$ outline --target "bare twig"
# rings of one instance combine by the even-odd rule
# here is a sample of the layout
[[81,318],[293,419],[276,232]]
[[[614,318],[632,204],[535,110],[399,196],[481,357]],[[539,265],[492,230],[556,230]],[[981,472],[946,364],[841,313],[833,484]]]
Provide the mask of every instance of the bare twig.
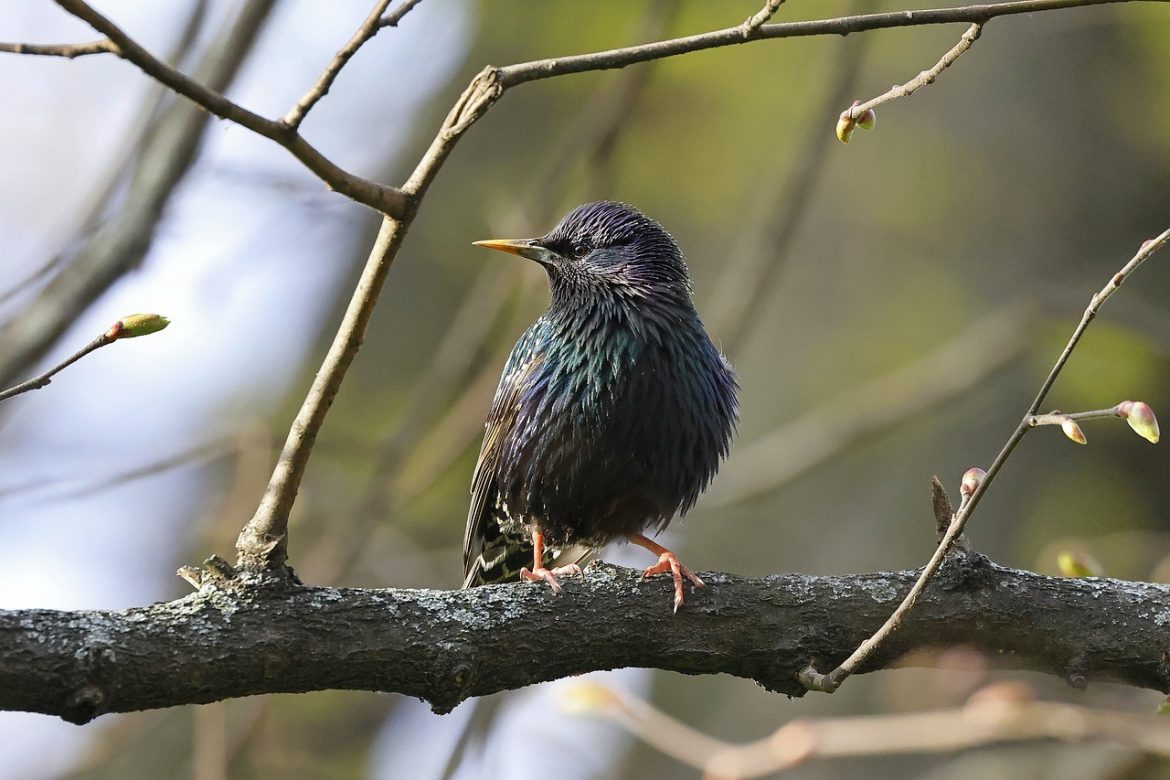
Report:
[[[68,248],[68,272],[57,273],[18,314],[0,328],[0,384],[7,384],[28,373],[86,307],[126,273],[140,265],[152,245],[161,216],[180,183],[193,164],[210,117],[186,101],[177,101],[156,118],[155,97],[149,96],[137,116],[142,128],[140,137],[128,139],[120,157],[111,158],[105,180],[93,197],[74,240],[81,246]],[[268,17],[275,0],[248,0],[236,15],[228,18],[196,68],[196,77],[222,88],[231,83]],[[123,194],[119,183],[125,172],[117,167],[121,160],[134,163],[128,166],[130,180],[113,216],[104,207],[114,193]],[[200,24],[201,6],[197,6],[184,28],[183,39],[193,38]],[[182,41],[172,54],[182,56],[185,48]]]
[[317,435],[348,368],[359,348],[378,296],[405,233],[405,223],[385,218],[339,328],[296,418],[292,425],[272,477],[256,512],[243,529],[236,543],[240,568],[256,570],[272,570],[282,566],[287,556],[287,520]]
[[39,375],[0,392],[0,400],[4,400],[29,391],[43,388],[49,384],[53,376],[92,352],[113,342],[115,339],[107,332],[95,338],[84,347],[63,361]]
[[50,383],[53,376],[90,353],[115,341],[154,333],[166,327],[170,323],[166,318],[155,314],[139,314],[120,319],[104,332],[71,356],[38,376],[0,392],[0,401],[29,391],[42,388]]
[[922,753],[948,753],[995,744],[1053,739],[1072,742],[1103,739],[1170,758],[1170,724],[1145,714],[1034,700],[1016,684],[1002,683],[977,691],[966,705],[957,708],[902,714],[888,714],[789,721],[769,737],[739,745],[715,739],[690,727],[636,696],[594,683],[582,682],[566,690],[566,706],[571,711],[594,713],[613,720],[656,749],[702,772],[707,780],[740,780],[763,777],[818,759]]
[[284,147],[331,188],[357,201],[383,212],[403,216],[413,207],[401,190],[379,184],[343,170],[307,142],[295,129],[280,120],[270,120],[234,103],[222,94],[160,61],[111,21],[81,0],[55,0],[61,7],[86,22],[113,42],[117,56],[132,63],[148,75],[201,106],[214,115],[234,122]]
[[40,500],[56,499],[69,499],[89,495],[190,465],[206,463],[230,456],[239,448],[235,441],[224,439],[215,439],[203,442],[145,464],[111,473],[97,478],[89,478],[80,484],[75,478],[63,477],[53,477],[29,481],[8,486],[0,486],[0,499],[8,499],[14,496],[32,493]]
[[404,16],[422,1],[420,0],[404,0],[401,4],[383,17],[378,23],[380,27],[396,27]]
[[868,101],[854,105],[843,112],[842,117],[855,121],[868,111],[902,97],[907,97],[922,87],[932,83],[942,71],[949,67],[964,53],[968,50],[981,33],[983,22],[974,22],[961,37],[959,42],[950,50],[931,68],[921,72],[918,76],[904,84],[894,86],[886,92]]
[[338,51],[315,83],[284,116],[283,123],[295,130],[299,128],[305,117],[315,104],[326,95],[341,70],[357,52],[359,48],[375,36],[380,29],[379,22],[383,13],[392,0],[377,0],[373,9],[350,40]]
[[62,57],[69,59],[87,55],[117,53],[117,48],[109,38],[89,42],[72,44],[40,44],[0,42],[0,52],[29,55]]
[[743,24],[741,28],[741,33],[745,39],[749,39],[755,36],[762,25],[771,19],[785,0],[766,0],[764,6],[756,13],[747,19]]
[[[830,19],[751,26],[752,20],[731,28],[620,49],[522,63],[501,68],[488,67],[478,75],[457,102],[421,163],[402,189],[378,184],[342,169],[306,142],[296,129],[282,120],[269,120],[227,99],[224,95],[162,63],[110,21],[81,0],[55,0],[61,6],[106,35],[119,56],[217,116],[236,123],[285,147],[331,188],[386,215],[405,219],[417,206],[417,202],[457,140],[511,86],[567,74],[617,68],[697,51],[767,39],[832,35],[898,27],[966,22],[984,23],[995,17],[1078,7],[1129,2],[1159,2],[1163,0],[1022,0],[993,4],[839,17]],[[760,13],[766,13],[774,3],[770,1]]]
[[833,692],[900,626],[905,615],[913,606],[939,568],[955,540],[963,533],[964,526],[992,482],[1023,437],[1033,427],[1031,422],[1091,321],[1095,318],[1100,307],[1144,261],[1170,241],[1170,228],[1154,238],[1145,242],[1131,260],[1098,292],[1094,294],[1079,323],[1024,416],[992,463],[981,482],[957,511],[945,535],[908,594],[882,626],[835,669],[827,674],[821,674],[810,664],[800,675],[801,682],[811,690]]
[[289,111],[282,120],[290,129],[297,130],[313,106],[327,94],[338,75],[360,48],[386,26],[395,26],[420,0],[405,0],[398,8],[383,18],[383,14],[392,0],[378,0],[373,9],[351,39],[335,55],[317,81]]
[[[103,175],[88,197],[80,218],[67,241],[67,245],[91,234],[106,214],[111,199],[120,186],[135,170],[137,161],[147,156],[146,150],[149,137],[156,129],[165,99],[176,97],[164,85],[151,81],[146,95],[139,105],[135,118],[128,125],[132,130],[123,140],[121,147],[106,163]],[[174,48],[168,55],[167,61],[178,64],[187,57],[206,19],[209,0],[198,0],[191,8]],[[0,305],[4,304],[48,276],[68,258],[77,255],[63,249],[0,294]]]
[[[1017,0],[1008,2],[937,9],[911,10],[762,25],[751,38],[745,39],[742,25],[706,33],[666,40],[643,45],[579,55],[547,59],[499,68],[498,82],[505,88],[528,82],[573,73],[625,67],[632,64],[758,40],[829,35],[847,35],[851,33],[899,27],[946,24],[959,22],[982,23],[997,17],[1089,6],[1131,2],[1135,0]],[[1140,2],[1160,2],[1164,0],[1136,0]]]

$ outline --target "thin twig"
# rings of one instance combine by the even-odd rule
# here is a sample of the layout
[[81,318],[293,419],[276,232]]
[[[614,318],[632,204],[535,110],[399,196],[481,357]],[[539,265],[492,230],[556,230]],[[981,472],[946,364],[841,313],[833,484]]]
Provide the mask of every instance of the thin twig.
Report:
[[0,392],[0,401],[13,397],[32,390],[40,389],[50,384],[53,376],[92,352],[111,343],[116,339],[108,331],[95,338],[84,347],[63,361],[35,377]]
[[827,674],[818,673],[811,663],[798,677],[808,689],[831,693],[874,653],[876,649],[899,627],[905,615],[913,606],[940,566],[954,542],[963,532],[964,526],[988,488],[1022,438],[1032,427],[1031,422],[1091,321],[1095,318],[1100,307],[1144,261],[1170,241],[1170,228],[1153,239],[1145,242],[1136,254],[1098,293],[1094,294],[1079,323],[1024,416],[988,469],[985,476],[966,502],[957,510],[946,533],[909,593],[881,627],[835,669]]
[[359,348],[379,294],[405,233],[406,223],[385,218],[338,330],[306,397],[291,427],[275,469],[256,512],[242,530],[236,543],[240,568],[256,570],[272,570],[282,566],[287,556],[287,521],[315,440],[346,373]]
[[111,21],[82,0],[55,0],[60,6],[108,37],[113,43],[117,56],[130,62],[148,75],[201,106],[214,115],[234,122],[284,147],[331,188],[355,200],[385,213],[403,216],[412,210],[412,205],[400,190],[368,180],[342,169],[309,144],[296,130],[280,120],[270,120],[235,103],[223,95],[160,61]]
[[816,760],[852,757],[925,753],[948,753],[995,744],[1052,739],[1077,742],[1102,739],[1138,748],[1158,756],[1170,756],[1170,724],[1145,714],[1031,700],[1029,692],[1016,684],[1002,683],[977,691],[963,707],[922,712],[792,720],[766,738],[742,744],[727,743],[698,731],[631,694],[593,683],[583,682],[566,690],[566,708],[610,718],[652,747],[704,773],[708,780],[741,780],[767,776]]
[[458,139],[511,86],[567,74],[609,69],[703,50],[767,39],[847,34],[886,28],[966,22],[984,23],[995,17],[1078,7],[1134,2],[1159,2],[1165,0],[1031,0],[916,11],[906,11],[777,24],[761,24],[745,36],[746,23],[729,28],[626,48],[510,65],[503,68],[488,67],[478,75],[457,102],[428,151],[403,188],[382,185],[342,169],[315,149],[291,126],[282,120],[271,120],[250,111],[158,60],[108,19],[81,0],[55,0],[59,5],[107,36],[116,55],[132,63],[152,77],[220,117],[236,123],[283,146],[332,189],[392,217],[403,219],[413,212],[421,196]]
[[[148,154],[150,137],[158,129],[160,116],[166,116],[161,110],[168,98],[174,99],[173,93],[160,83],[151,81],[144,99],[140,102],[135,118],[127,125],[132,129],[122,141],[121,147],[106,162],[102,178],[89,195],[80,217],[65,242],[65,248],[91,236],[108,214],[108,207],[111,199],[125,181],[133,175]],[[198,0],[192,7],[173,50],[167,55],[167,61],[178,64],[185,60],[197,38],[207,16],[208,0]],[[50,275],[68,259],[77,257],[81,253],[68,251],[64,248],[46,260],[36,269],[0,293],[0,305],[5,304]],[[71,321],[80,309],[81,305],[69,306],[68,315]],[[219,59],[214,50],[207,57],[208,61]],[[46,348],[48,343],[41,340],[40,349]],[[231,41],[235,48],[241,48],[238,41]],[[29,356],[41,350],[34,349],[28,351]]]
[[379,20],[379,27],[396,27],[404,16],[422,1],[420,0],[404,0],[401,4]]
[[[176,100],[160,113],[155,90],[149,90],[135,120],[140,130],[128,133],[120,152],[106,160],[106,174],[79,221],[79,226],[62,250],[67,269],[55,274],[11,320],[0,327],[0,384],[10,384],[30,372],[45,353],[92,302],[126,273],[139,267],[151,247],[168,202],[194,164],[210,117],[186,100]],[[268,18],[276,0],[247,0],[237,13],[228,16],[196,66],[195,78],[222,89],[231,84]],[[198,36],[203,12],[201,2],[187,19],[178,46],[167,55],[182,59],[188,44]],[[123,188],[119,186],[124,177],[130,180]]]
[[316,82],[284,116],[283,122],[294,130],[298,129],[309,112],[328,92],[338,75],[360,48],[386,26],[396,26],[399,20],[422,0],[407,0],[384,18],[382,15],[392,0],[378,0],[373,9],[351,39],[336,54]]
[[886,92],[868,101],[853,106],[844,112],[850,119],[857,120],[868,111],[902,97],[907,97],[922,87],[932,83],[945,69],[949,67],[964,53],[968,50],[981,33],[984,22],[974,22],[961,37],[959,42],[950,50],[931,68],[922,72],[915,78],[903,84],[894,86]]
[[758,40],[829,35],[847,35],[851,33],[900,27],[947,24],[960,22],[983,23],[998,17],[1063,9],[1130,2],[1162,2],[1166,0],[1016,0],[1012,2],[972,5],[950,8],[901,11],[762,25],[750,39],[743,38],[743,25],[631,47],[578,55],[546,59],[499,68],[499,82],[505,88],[528,82],[573,73],[626,67],[632,64]]
[[1107,409],[1093,410],[1081,412],[1067,413],[1056,412],[1031,416],[1028,421],[1031,428],[1044,425],[1061,425],[1065,419],[1077,420],[1090,419],[1096,419],[1121,416],[1116,406]]
[[756,35],[761,27],[771,19],[785,0],[767,0],[761,10],[750,17],[744,22],[741,28],[741,33],[745,39],[750,39]]
[[40,44],[0,42],[0,52],[29,55],[62,57],[69,59],[87,55],[117,53],[117,48],[109,38],[89,42],[70,44]]
[[9,486],[0,487],[0,499],[9,499],[15,496],[29,493],[38,494],[35,500],[56,500],[71,499],[90,495],[142,479],[152,477],[181,467],[209,462],[233,455],[239,448],[235,441],[224,439],[212,439],[195,445],[145,464],[84,481],[68,477],[52,477],[28,481]]

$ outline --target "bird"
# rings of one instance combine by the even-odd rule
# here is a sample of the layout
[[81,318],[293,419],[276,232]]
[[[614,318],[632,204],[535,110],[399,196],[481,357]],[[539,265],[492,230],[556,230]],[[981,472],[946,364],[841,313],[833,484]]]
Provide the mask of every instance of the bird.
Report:
[[548,309],[520,336],[506,363],[485,422],[485,433],[473,475],[463,551],[464,588],[511,580],[543,582],[560,596],[559,576],[581,575],[580,561],[613,540],[625,539],[659,556],[641,578],[666,572],[673,580],[675,613],[683,603],[683,577],[699,589],[705,584],[669,550],[645,534],[658,531],[693,507],[728,453],[738,419],[737,382],[733,369],[706,332],[695,307],[689,270],[676,241],[660,224],[630,205],[611,200],[581,204],[562,218],[550,232],[538,238],[477,241],[473,244],[536,261],[547,272],[550,294]]

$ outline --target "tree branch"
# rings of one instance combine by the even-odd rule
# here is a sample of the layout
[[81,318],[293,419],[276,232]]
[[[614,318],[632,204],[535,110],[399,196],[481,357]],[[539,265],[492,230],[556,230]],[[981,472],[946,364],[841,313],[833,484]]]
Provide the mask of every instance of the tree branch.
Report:
[[[269,120],[233,102],[154,57],[108,19],[81,0],[55,0],[62,7],[107,36],[112,53],[138,66],[142,71],[221,118],[228,119],[283,146],[332,189],[394,218],[407,219],[459,136],[484,114],[507,88],[523,83],[574,73],[617,68],[697,51],[775,38],[839,35],[886,28],[968,22],[981,24],[996,17],[1088,6],[1134,2],[1163,2],[1167,0],[1029,0],[938,9],[849,16],[801,22],[762,24],[781,4],[768,0],[761,11],[735,27],[620,49],[485,68],[462,95],[411,178],[401,189],[376,183],[342,169],[309,144],[288,120]],[[393,26],[414,4],[405,2],[402,8],[384,17],[379,26]],[[363,39],[365,24],[354,39],[360,47],[376,30]],[[290,117],[298,122],[314,100],[304,110],[290,110]],[[25,44],[10,44],[9,52]]]
[[237,543],[238,565],[245,569],[278,571],[287,559],[287,521],[318,433],[348,369],[359,349],[379,294],[405,233],[407,223],[386,217],[328,352],[292,425],[273,474],[256,511],[240,533]]
[[385,26],[395,26],[420,0],[405,0],[402,5],[385,17],[381,16],[392,0],[378,0],[373,9],[351,39],[335,55],[315,84],[310,89],[289,111],[282,120],[284,124],[296,130],[316,103],[326,95],[340,72],[363,45],[371,39]]
[[1026,433],[1033,428],[1032,420],[1100,307],[1141,264],[1170,241],[1170,228],[1143,243],[1137,253],[1114,275],[1101,291],[1095,293],[1064,349],[1046,378],[1028,410],[992,463],[970,493],[966,493],[945,534],[911,590],[879,629],[838,666],[827,674],[820,673],[811,665],[802,674],[801,679],[810,689],[832,693],[894,634],[902,625],[908,612],[914,607],[932,577],[938,572],[951,548],[962,535],[966,523],[989,486]]
[[836,134],[841,143],[847,143],[856,127],[872,128],[875,118],[873,110],[877,107],[902,97],[907,97],[922,87],[933,83],[938,76],[972,46],[981,34],[983,22],[974,22],[961,37],[959,42],[950,50],[932,67],[919,73],[917,77],[903,84],[893,86],[886,92],[866,102],[855,101],[853,105],[840,114],[836,127]]
[[845,111],[844,115],[853,120],[859,119],[865,112],[900,98],[909,96],[922,87],[933,83],[937,77],[971,47],[981,34],[982,23],[976,21],[964,33],[957,44],[950,50],[932,67],[919,73],[915,78],[903,84],[894,86],[886,92],[868,101],[853,106]]
[[636,46],[593,53],[540,60],[499,68],[499,82],[505,88],[524,83],[573,73],[626,67],[633,64],[715,48],[747,43],[758,40],[829,35],[847,35],[852,33],[899,27],[933,25],[965,22],[982,24],[997,17],[1071,8],[1129,2],[1164,2],[1168,0],[1017,0],[1013,2],[971,5],[951,8],[901,11],[762,25],[745,38],[744,25]]
[[4,400],[29,391],[40,389],[50,384],[53,376],[92,352],[113,342],[108,333],[103,333],[92,340],[84,347],[49,369],[34,377],[4,390],[0,392],[0,400]]
[[1165,720],[1142,713],[1093,708],[1075,704],[1035,701],[1020,683],[997,683],[978,690],[963,707],[906,713],[791,720],[766,738],[740,744],[725,742],[698,731],[640,699],[595,683],[584,682],[569,694],[572,708],[609,718],[661,752],[704,773],[704,780],[743,780],[771,775],[819,759],[921,753],[949,753],[1000,743],[1052,740],[1075,742],[1106,740],[1170,758],[1170,725]]
[[166,318],[155,314],[138,314],[121,319],[78,351],[44,372],[33,378],[0,392],[0,401],[34,390],[40,389],[48,385],[56,374],[89,354],[118,340],[146,335],[163,329],[170,323]]
[[339,167],[307,142],[293,127],[280,120],[270,120],[233,102],[220,93],[189,77],[159,60],[107,18],[81,0],[55,0],[60,6],[108,37],[119,57],[135,65],[146,74],[191,100],[216,116],[232,121],[283,146],[332,189],[384,213],[403,215],[411,211],[411,205],[401,191],[360,177]]
[[88,55],[117,53],[117,48],[109,38],[89,42],[72,44],[40,44],[0,42],[0,52],[29,55],[63,57],[69,59]]
[[[176,101],[156,117],[156,96],[149,95],[139,112],[139,130],[132,132],[121,158],[111,159],[107,176],[69,242],[68,262],[20,312],[0,328],[0,384],[8,384],[25,375],[89,305],[129,271],[140,266],[151,246],[160,220],[178,186],[196,159],[209,117],[185,101]],[[269,15],[275,0],[250,0],[227,21],[196,67],[196,77],[222,89],[232,82]],[[183,39],[196,35],[199,20],[197,12],[184,28]],[[117,191],[116,208],[104,209]],[[118,186],[125,176],[129,181],[124,192]],[[174,54],[181,55],[186,47],[181,41]]]
[[[340,689],[396,692],[427,699],[438,712],[447,712],[465,699],[599,669],[653,667],[689,674],[725,673],[752,679],[770,689],[797,697],[806,692],[796,674],[812,660],[833,662],[844,657],[879,624],[916,579],[916,571],[825,577],[790,574],[754,579],[704,572],[709,588],[693,593],[681,613],[671,616],[667,584],[657,579],[639,584],[636,571],[595,564],[585,582],[567,580],[563,599],[544,589],[517,584],[452,591],[335,589],[292,586],[270,579],[205,577],[200,592],[172,602],[112,612],[0,611],[0,709],[40,712],[82,724],[101,714],[206,702],[261,693]],[[976,555],[949,560],[924,594],[913,617],[859,671],[887,668],[911,649],[961,644],[987,651],[1002,665],[1060,674],[1076,687],[1098,679],[1170,691],[1164,626],[1170,618],[1170,586],[1109,580],[1056,578],[1000,567]]]

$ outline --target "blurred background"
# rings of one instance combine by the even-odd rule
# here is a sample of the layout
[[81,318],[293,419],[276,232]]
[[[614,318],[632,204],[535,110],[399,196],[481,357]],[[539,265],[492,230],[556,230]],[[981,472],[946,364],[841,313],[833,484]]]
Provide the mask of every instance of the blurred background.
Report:
[[[700,313],[740,373],[742,418],[732,456],[698,508],[669,531],[670,542],[697,571],[841,573],[917,568],[935,545],[928,480],[937,473],[955,497],[963,470],[988,465],[1026,408],[1090,298],[1144,241],[1170,225],[1170,8],[1147,3],[1002,18],[934,86],[878,110],[877,128],[841,146],[832,135],[838,112],[928,68],[960,38],[965,24],[752,43],[614,71],[564,77],[515,88],[465,137],[434,183],[399,255],[366,340],[318,443],[292,520],[290,560],[306,583],[375,587],[456,588],[469,480],[490,398],[510,345],[547,302],[540,268],[468,246],[476,238],[541,235],[571,206],[599,197],[629,201],[664,223],[688,254]],[[121,608],[184,595],[175,567],[232,551],[334,329],[377,226],[370,211],[328,191],[281,148],[175,100],[131,66],[106,55],[73,60],[0,55],[0,164],[7,184],[0,198],[0,385],[11,385],[71,354],[126,313],[154,310],[173,319],[165,333],[108,347],[66,370],[49,387],[0,405],[0,608]],[[398,696],[345,692],[263,697],[104,718],[80,729],[48,717],[0,712],[0,778],[478,777],[549,773],[565,778],[696,776],[606,720],[568,711],[562,685],[552,684],[466,704],[444,718]],[[361,50],[302,128],[308,140],[339,164],[382,182],[401,183],[472,75],[484,67],[730,27],[759,9],[756,0],[559,3],[428,0]],[[1090,446],[1075,447],[1053,427],[1028,436],[968,527],[973,546],[1002,564],[1054,573],[1060,552],[1092,556],[1110,577],[1170,579],[1170,456],[1112,419],[1083,425]],[[267,117],[284,114],[369,13],[370,0],[187,0],[163,4],[112,0],[94,4],[152,51]],[[1100,684],[1078,693],[1054,678],[996,671],[972,653],[951,653],[910,668],[852,679],[837,695],[788,700],[736,679],[629,670],[596,677],[715,737],[731,741],[759,739],[794,718],[949,708],[992,680],[1020,680],[1045,697],[1151,713],[1160,695]],[[1048,399],[1066,411],[1103,408],[1132,397],[1170,415],[1170,255],[1154,257],[1104,308]],[[807,764],[790,773],[796,778],[1167,777],[1167,766],[1124,747],[1042,743],[936,756],[865,758]],[[28,42],[87,41],[99,36],[49,2],[0,4],[0,40]],[[904,2],[791,2],[778,21],[904,8]],[[604,558],[643,567],[648,556],[619,547]]]

